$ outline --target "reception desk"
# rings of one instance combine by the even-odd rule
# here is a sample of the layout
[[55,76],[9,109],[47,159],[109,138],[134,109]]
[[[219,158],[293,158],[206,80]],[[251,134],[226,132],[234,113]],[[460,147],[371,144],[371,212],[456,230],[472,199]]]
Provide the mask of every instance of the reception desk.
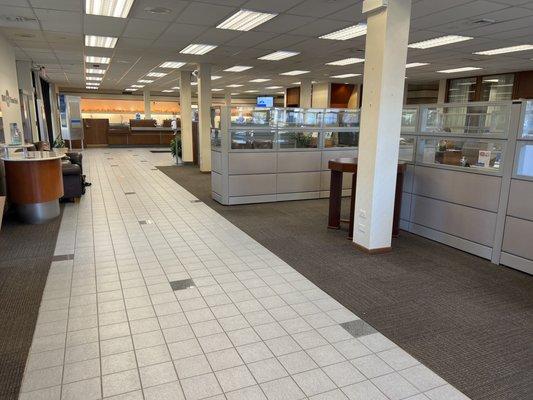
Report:
[[59,200],[63,195],[63,183],[61,163],[64,154],[54,152],[41,151],[34,152],[10,154],[1,158],[4,164],[8,199],[15,206],[20,217],[24,222],[35,224],[43,223],[60,216]]

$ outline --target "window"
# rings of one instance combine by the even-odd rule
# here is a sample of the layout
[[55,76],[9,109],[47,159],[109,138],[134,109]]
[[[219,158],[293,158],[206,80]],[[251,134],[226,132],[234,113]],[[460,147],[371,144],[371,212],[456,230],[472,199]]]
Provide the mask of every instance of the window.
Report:
[[474,78],[468,78],[454,79],[450,80],[449,84],[448,93],[448,102],[453,103],[462,103],[466,102],[475,101],[475,96],[477,85],[477,78],[473,77]]
[[447,102],[454,103],[460,103],[476,101],[503,101],[512,99],[514,80],[514,74],[503,74],[501,75],[495,75],[474,77],[454,79],[448,80]]
[[481,101],[492,101],[511,100],[512,96],[514,79],[514,74],[507,74],[505,75],[498,75],[488,76],[482,77],[481,96]]

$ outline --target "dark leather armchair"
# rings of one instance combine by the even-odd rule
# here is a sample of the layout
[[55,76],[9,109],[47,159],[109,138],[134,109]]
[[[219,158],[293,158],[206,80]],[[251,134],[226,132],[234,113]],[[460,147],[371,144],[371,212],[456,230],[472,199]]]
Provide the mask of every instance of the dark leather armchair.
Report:
[[82,153],[70,152],[65,154],[68,158],[68,160],[63,162],[62,165],[63,182],[64,192],[63,200],[72,200],[77,197],[81,197],[85,192],[85,187],[83,177],[82,161],[83,157]]

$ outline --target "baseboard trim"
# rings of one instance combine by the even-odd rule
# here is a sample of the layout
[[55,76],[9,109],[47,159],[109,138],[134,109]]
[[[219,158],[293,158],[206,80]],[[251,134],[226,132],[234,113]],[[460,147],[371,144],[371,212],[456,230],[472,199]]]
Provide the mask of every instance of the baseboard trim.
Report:
[[382,254],[387,253],[392,251],[392,247],[385,247],[381,248],[369,249],[363,246],[356,243],[354,243],[355,247],[359,250],[363,252],[371,255]]

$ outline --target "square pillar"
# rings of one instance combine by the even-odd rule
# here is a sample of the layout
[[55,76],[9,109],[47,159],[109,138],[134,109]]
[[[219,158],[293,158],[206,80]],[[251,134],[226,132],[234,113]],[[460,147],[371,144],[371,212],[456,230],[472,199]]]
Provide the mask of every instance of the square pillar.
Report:
[[312,104],[312,83],[310,79],[302,79],[300,85],[300,107],[303,108],[310,108]]
[[151,107],[150,92],[149,90],[145,90],[144,92],[143,90],[144,110],[144,118],[147,119],[151,119]]
[[182,153],[182,160],[186,163],[193,163],[193,146],[192,123],[191,79],[191,71],[180,71],[179,75],[180,77],[180,105],[181,127]]
[[210,141],[211,119],[211,104],[212,100],[211,89],[211,65],[205,64],[199,65],[198,80],[198,98],[199,120],[199,147],[200,171],[205,172],[211,172],[211,145]]
[[405,70],[411,11],[411,0],[388,0],[388,3],[364,0],[363,9],[367,15],[367,29],[364,74],[364,87],[359,144],[353,240],[358,247],[371,252],[378,252],[390,249],[392,232],[397,170],[405,78]]

